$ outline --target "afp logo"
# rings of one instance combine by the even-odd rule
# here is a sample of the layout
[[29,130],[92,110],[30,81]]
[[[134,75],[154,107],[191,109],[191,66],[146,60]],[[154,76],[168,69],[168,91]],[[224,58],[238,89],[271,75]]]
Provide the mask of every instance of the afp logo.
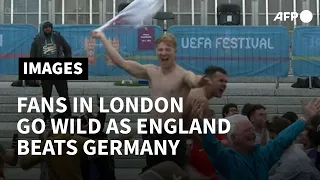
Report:
[[[288,20],[293,21],[299,17],[299,13],[295,12],[278,12],[276,16],[273,21],[286,21]],[[307,10],[303,10],[300,14],[300,20],[304,23],[310,23],[312,21],[313,17],[313,15],[311,11]]]

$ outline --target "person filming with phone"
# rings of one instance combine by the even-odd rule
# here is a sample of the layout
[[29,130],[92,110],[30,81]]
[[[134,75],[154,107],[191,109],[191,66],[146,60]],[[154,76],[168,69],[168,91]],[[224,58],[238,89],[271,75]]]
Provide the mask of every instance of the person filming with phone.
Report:
[[18,134],[14,134],[12,141],[11,148],[13,149],[13,153],[11,152],[6,151],[6,150],[0,143],[0,180],[3,180],[5,178],[4,175],[4,164],[7,164],[11,166],[16,166],[18,162],[18,149],[17,145],[18,139]]

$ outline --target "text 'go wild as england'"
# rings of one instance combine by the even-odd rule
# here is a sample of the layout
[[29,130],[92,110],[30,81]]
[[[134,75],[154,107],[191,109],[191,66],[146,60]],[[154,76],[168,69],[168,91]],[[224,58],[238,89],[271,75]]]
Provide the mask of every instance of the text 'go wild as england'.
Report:
[[[104,129],[99,119],[91,118],[87,120],[88,124],[83,128],[82,118],[52,118],[50,121],[52,128],[52,134],[59,135],[67,135],[74,134],[78,135],[85,134],[96,134],[100,132],[108,134],[113,133],[117,135],[130,135],[133,133],[138,135],[151,134],[227,134],[230,130],[230,122],[226,119],[192,119],[190,123],[181,118],[171,118],[167,119],[155,118],[137,118],[133,124],[130,118],[115,119],[110,115]],[[174,156],[180,140],[154,140],[156,141],[142,140],[142,146],[139,139],[134,140],[130,139],[120,140],[116,139],[110,140],[94,140],[90,139],[84,140],[77,140],[71,137],[69,140],[18,140],[18,155],[25,155],[30,153],[33,155],[44,155],[48,154],[55,155],[61,155],[63,144],[67,146],[69,150],[66,154],[71,155],[77,154],[79,146],[87,155],[105,155],[110,154],[127,155],[131,154],[140,155],[147,153],[155,155],[159,153],[166,154],[169,148]],[[105,102],[103,97],[100,97],[100,112],[109,113],[135,113],[137,114],[155,112],[160,113],[183,113],[183,98],[172,98],[168,99],[161,97],[154,99],[146,97],[113,97],[109,102]],[[64,113],[67,109],[66,105],[63,103],[66,99],[62,97],[49,99],[33,97],[18,97],[18,112],[21,113],[41,113],[45,112],[46,108],[51,112],[55,112]],[[45,133],[45,129],[46,125],[43,119],[39,118],[32,120],[25,118],[21,118],[17,124],[17,128],[20,134],[26,134],[33,133],[39,135]],[[92,113],[93,109],[93,102],[92,97],[73,97],[73,113],[82,113],[87,112]],[[104,108],[104,104],[109,104],[109,109]],[[187,130],[183,124],[190,125]],[[58,146],[58,152],[55,151]]]

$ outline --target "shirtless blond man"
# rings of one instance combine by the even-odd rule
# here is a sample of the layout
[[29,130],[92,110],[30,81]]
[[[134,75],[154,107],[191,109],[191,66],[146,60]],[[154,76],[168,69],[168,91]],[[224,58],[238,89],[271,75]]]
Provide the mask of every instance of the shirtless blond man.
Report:
[[[206,79],[202,76],[196,75],[193,72],[185,70],[176,63],[177,42],[174,36],[170,34],[165,34],[156,41],[156,50],[157,56],[160,62],[160,67],[152,64],[141,64],[132,60],[124,60],[118,52],[113,47],[110,41],[105,36],[103,32],[97,31],[93,31],[92,36],[101,40],[110,58],[114,64],[123,69],[134,77],[147,80],[149,81],[151,93],[150,98],[154,100],[160,97],[166,98],[170,105],[170,98],[181,98],[187,99],[189,93],[192,88],[200,87],[206,83]],[[169,139],[174,140],[181,139],[176,156],[155,156],[151,157],[147,156],[147,167],[150,167],[167,160],[173,161],[182,167],[186,165],[185,156],[186,147],[185,138],[180,135],[167,135],[163,134],[161,135],[152,135],[148,136],[148,139],[157,140]],[[178,119],[181,118],[183,113],[176,112],[160,113],[153,111],[151,114],[152,118],[156,119],[160,118],[164,121],[170,118]],[[168,154],[171,153],[169,149]]]

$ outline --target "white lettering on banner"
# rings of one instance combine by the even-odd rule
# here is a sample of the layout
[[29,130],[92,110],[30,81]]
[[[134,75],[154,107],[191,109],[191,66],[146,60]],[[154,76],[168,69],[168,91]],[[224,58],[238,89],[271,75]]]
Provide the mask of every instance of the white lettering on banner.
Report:
[[312,37],[308,38],[308,41],[311,41],[310,46],[310,48],[315,49],[319,49],[320,47],[320,38],[315,38],[317,37],[311,38]]
[[0,47],[3,47],[3,36],[4,35],[0,34]]
[[225,49],[274,49],[274,48],[271,44],[271,39],[269,38],[223,38],[221,37],[216,39],[216,48],[220,48],[218,47],[221,46]]
[[203,48],[212,48],[212,42],[210,38],[206,37],[202,37],[198,38],[194,37],[188,37],[186,38],[182,38],[182,43],[181,43],[183,48],[186,49],[190,48],[194,49]]
[[[181,38],[181,44],[183,49],[198,49],[202,48],[206,49],[214,47],[217,49],[219,48],[228,49],[275,49],[271,42],[271,38],[252,38],[232,37],[233,38],[219,37],[217,38],[213,41],[210,38],[206,37],[198,37],[200,38],[192,37]],[[215,46],[213,46],[213,42],[214,42],[215,42]]]

